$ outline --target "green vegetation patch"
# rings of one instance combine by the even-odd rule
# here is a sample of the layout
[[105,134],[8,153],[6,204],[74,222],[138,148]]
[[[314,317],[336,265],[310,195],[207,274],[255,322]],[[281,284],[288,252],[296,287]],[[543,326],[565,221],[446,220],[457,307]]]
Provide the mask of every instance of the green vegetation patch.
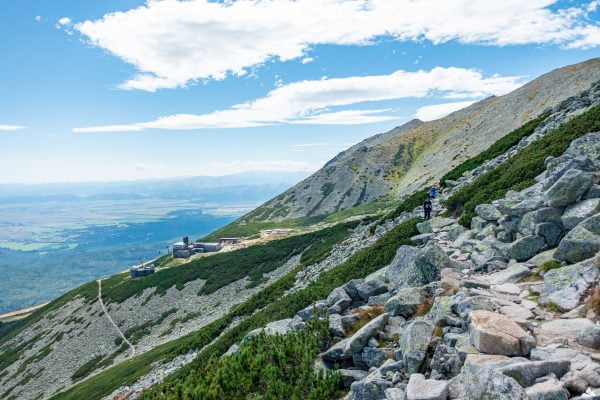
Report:
[[314,361],[322,346],[323,341],[328,338],[325,322],[320,322],[320,328],[309,331],[292,332],[285,335],[269,336],[262,334],[251,339],[233,355],[220,359],[215,358],[196,372],[196,378],[193,384],[178,386],[176,390],[164,394],[154,391],[141,397],[145,399],[171,399],[196,398],[206,400],[237,399],[260,399],[319,400],[336,399],[343,395],[339,384],[340,378],[338,374],[314,371]]
[[465,172],[473,170],[486,162],[495,158],[505,153],[511,148],[519,143],[521,139],[532,134],[537,127],[542,123],[547,116],[547,113],[533,120],[532,120],[511,132],[497,141],[487,149],[478,155],[465,161],[451,170],[442,177],[440,181],[440,186],[446,186],[446,180],[458,180]]
[[504,197],[509,190],[521,190],[535,184],[535,178],[545,170],[544,160],[549,156],[557,157],[563,154],[572,141],[588,133],[600,131],[600,106],[596,106],[565,123],[548,135],[530,144],[508,160],[493,170],[481,175],[470,184],[462,188],[446,200],[446,205],[451,212],[456,215],[466,212],[467,217],[460,222],[469,226],[475,207],[479,204],[489,203],[497,199]]

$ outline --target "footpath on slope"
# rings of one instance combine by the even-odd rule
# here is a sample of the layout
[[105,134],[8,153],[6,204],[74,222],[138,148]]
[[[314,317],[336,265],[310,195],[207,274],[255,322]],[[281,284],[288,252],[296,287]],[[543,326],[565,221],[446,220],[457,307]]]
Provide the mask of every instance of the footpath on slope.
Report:
[[98,300],[104,313],[119,335],[122,339],[130,348],[131,352],[130,357],[135,356],[136,351],[134,345],[129,341],[121,330],[111,317],[103,302],[102,297],[102,290],[101,283],[102,279],[97,280],[98,284]]

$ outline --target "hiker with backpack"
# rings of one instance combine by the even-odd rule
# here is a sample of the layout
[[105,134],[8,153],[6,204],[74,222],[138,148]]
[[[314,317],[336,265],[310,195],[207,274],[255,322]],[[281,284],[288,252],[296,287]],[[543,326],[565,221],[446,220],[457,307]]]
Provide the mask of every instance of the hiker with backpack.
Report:
[[431,218],[431,213],[433,206],[430,197],[427,197],[424,202],[423,205],[424,217],[426,220]]

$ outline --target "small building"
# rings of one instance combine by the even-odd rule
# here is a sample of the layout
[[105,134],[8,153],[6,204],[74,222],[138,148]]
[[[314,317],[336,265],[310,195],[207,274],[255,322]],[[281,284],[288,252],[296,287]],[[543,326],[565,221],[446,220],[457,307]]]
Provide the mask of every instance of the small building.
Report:
[[182,241],[177,243],[173,244],[173,258],[188,258],[192,255],[202,253],[218,252],[222,247],[220,243],[195,243],[189,244],[189,237],[184,237]]
[[228,238],[221,238],[219,242],[219,243],[221,246],[228,245],[233,245],[240,244],[241,242],[241,240],[239,238],[235,237],[232,237]]
[[155,273],[155,264],[145,265],[142,264],[141,266],[134,266],[130,268],[130,274],[132,279],[136,278],[141,277],[147,276]]

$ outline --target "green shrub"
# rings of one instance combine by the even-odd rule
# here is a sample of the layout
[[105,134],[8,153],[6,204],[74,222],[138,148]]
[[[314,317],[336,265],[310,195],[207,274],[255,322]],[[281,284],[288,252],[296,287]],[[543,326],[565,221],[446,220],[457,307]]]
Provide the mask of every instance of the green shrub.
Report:
[[301,400],[307,399],[318,400],[335,399],[340,398],[339,375],[331,373],[319,373],[314,370],[314,361],[322,345],[324,339],[320,333],[328,329],[294,332],[281,336],[267,336],[262,334],[251,339],[234,354],[220,359],[213,358],[196,372],[194,381],[184,385],[177,385],[174,390],[163,393],[155,391],[143,395],[142,399],[169,399],[196,398],[206,400],[235,399],[278,399]]
[[553,269],[561,268],[562,264],[558,261],[554,260],[550,260],[539,265],[538,269],[539,271],[546,272]]
[[[493,170],[481,175],[471,183],[457,191],[446,202],[446,206],[455,216],[465,211],[472,212],[478,204],[490,203],[494,200],[504,197],[508,190],[520,190],[535,184],[535,178],[545,170],[544,161],[548,156],[556,157],[562,155],[572,141],[588,133],[600,130],[600,106],[596,106],[565,123],[548,135],[530,144],[508,160]],[[470,218],[468,213],[462,224],[470,224]]]

